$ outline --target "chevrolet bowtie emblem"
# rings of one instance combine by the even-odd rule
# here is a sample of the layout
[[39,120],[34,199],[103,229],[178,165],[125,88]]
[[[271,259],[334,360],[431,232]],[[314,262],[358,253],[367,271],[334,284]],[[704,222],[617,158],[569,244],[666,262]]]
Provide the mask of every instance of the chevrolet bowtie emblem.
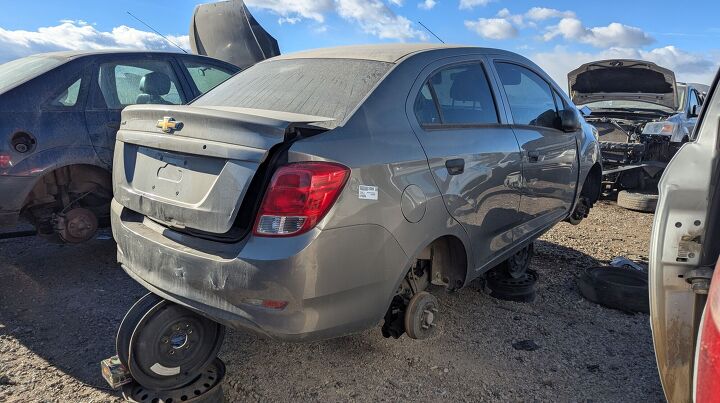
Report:
[[165,117],[161,120],[158,120],[156,127],[161,129],[165,133],[171,133],[174,131],[180,131],[183,127],[183,123],[177,121],[171,117]]

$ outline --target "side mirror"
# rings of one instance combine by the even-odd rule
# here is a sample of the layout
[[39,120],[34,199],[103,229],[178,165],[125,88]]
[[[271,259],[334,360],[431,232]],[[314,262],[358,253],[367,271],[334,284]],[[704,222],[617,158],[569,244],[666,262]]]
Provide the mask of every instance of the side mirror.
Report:
[[693,105],[690,110],[688,114],[688,117],[691,118],[698,117],[700,112],[700,108],[702,108],[698,105]]
[[582,127],[579,115],[575,110],[571,109],[567,109],[560,111],[561,129],[566,132],[574,132],[580,130]]

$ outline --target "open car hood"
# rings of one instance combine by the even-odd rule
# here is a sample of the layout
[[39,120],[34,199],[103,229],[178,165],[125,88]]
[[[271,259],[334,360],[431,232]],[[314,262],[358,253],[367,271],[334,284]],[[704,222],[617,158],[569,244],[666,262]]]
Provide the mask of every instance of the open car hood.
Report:
[[255,19],[249,11],[242,0],[232,0],[198,5],[194,11],[190,29],[190,44],[194,53],[208,56],[228,62],[244,69],[264,60],[280,54],[278,43]]
[[652,103],[676,110],[678,106],[676,82],[674,72],[650,62],[635,60],[604,60],[585,64],[568,74],[568,87],[573,103],[581,105],[601,101],[636,101]]

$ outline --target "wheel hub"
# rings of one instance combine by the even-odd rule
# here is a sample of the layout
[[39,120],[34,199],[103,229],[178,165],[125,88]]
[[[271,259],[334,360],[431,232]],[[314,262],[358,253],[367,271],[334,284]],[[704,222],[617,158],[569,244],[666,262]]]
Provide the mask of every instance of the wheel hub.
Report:
[[437,331],[438,305],[437,299],[432,295],[423,291],[414,295],[408,304],[405,314],[404,326],[408,336],[414,339],[425,339],[430,337]]
[[[74,208],[66,213],[63,218],[62,214],[60,220],[61,223],[59,233],[62,239],[69,243],[80,243],[90,240],[94,235],[98,228],[98,222],[97,218],[93,212],[84,208]],[[64,225],[61,224],[64,220]]]

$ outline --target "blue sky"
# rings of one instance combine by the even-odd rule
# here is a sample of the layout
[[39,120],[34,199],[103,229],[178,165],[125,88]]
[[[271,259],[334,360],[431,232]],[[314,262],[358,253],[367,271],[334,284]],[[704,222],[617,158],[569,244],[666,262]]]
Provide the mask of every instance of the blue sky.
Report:
[[[600,58],[627,57],[647,59],[675,70],[680,80],[710,82],[720,62],[720,2],[709,0],[688,2],[689,7],[679,7],[670,2],[645,1],[487,0],[246,0],[255,17],[278,39],[283,52],[319,47],[364,43],[403,41],[436,41],[416,23],[420,20],[447,42],[501,48],[524,54],[537,62],[562,84],[566,73],[584,62]],[[159,49],[168,46],[125,12],[129,10],[178,42],[185,44],[192,10],[198,1],[180,0],[66,1],[34,0],[26,2],[13,2],[0,17],[0,62],[38,52],[64,49],[118,47]]]

